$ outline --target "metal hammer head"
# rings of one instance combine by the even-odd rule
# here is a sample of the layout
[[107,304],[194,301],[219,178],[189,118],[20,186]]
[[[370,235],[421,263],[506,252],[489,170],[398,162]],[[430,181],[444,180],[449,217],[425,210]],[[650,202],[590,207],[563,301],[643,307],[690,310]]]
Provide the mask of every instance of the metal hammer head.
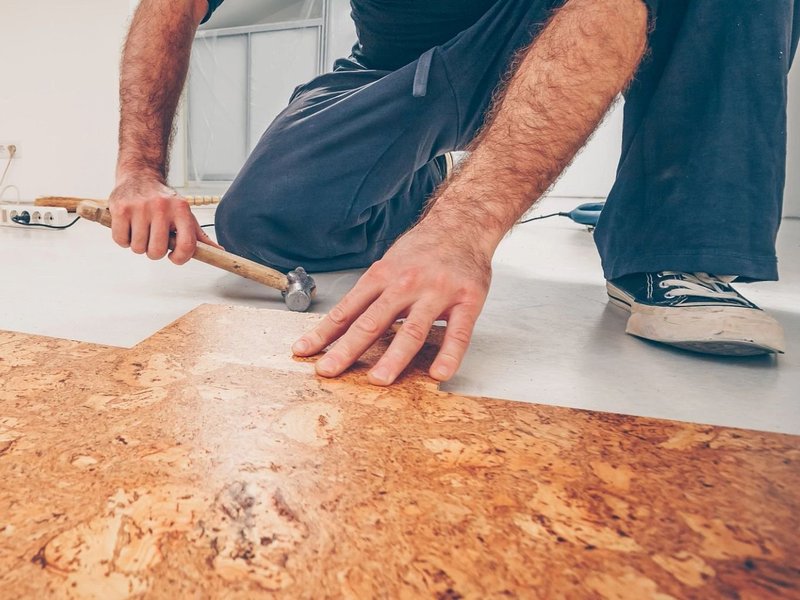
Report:
[[316,285],[312,277],[308,275],[302,267],[298,267],[286,275],[289,282],[287,289],[282,292],[286,304],[290,311],[302,312],[307,311],[316,292]]

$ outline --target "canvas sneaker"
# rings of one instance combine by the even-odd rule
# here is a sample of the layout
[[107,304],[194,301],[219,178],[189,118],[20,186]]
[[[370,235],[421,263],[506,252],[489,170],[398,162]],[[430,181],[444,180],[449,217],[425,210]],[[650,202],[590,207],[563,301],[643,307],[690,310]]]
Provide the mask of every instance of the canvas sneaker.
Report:
[[785,346],[783,329],[776,320],[737,292],[730,284],[734,277],[715,276],[710,274],[663,271],[654,273],[635,273],[607,282],[607,290],[610,302],[631,312],[625,332],[639,337],[693,351],[712,354],[742,356],[784,352]]

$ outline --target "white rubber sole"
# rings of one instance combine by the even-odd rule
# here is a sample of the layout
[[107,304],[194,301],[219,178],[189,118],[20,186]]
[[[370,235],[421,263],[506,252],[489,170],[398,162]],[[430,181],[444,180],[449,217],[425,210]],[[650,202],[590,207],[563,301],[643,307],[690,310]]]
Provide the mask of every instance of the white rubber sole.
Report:
[[626,333],[642,338],[696,352],[729,356],[750,356],[766,354],[782,354],[785,350],[784,330],[774,318],[761,310],[738,307],[699,306],[695,307],[666,308],[639,304],[628,294],[607,281],[607,289],[610,302],[631,313],[626,326]]

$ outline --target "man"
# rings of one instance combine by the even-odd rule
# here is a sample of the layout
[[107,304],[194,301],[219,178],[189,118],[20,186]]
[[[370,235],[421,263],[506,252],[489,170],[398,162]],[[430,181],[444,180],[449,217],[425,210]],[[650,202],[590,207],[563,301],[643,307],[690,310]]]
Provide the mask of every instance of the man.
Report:
[[[612,300],[632,311],[629,333],[703,352],[737,354],[783,351],[781,326],[729,286],[730,279],[773,280],[777,278],[774,243],[780,218],[785,164],[786,77],[797,43],[799,6],[783,0],[352,0],[352,14],[360,38],[352,57],[337,61],[335,70],[297,89],[287,109],[272,123],[220,204],[215,221],[219,241],[230,251],[285,270],[300,264],[317,271],[370,266],[353,290],[292,349],[299,355],[312,355],[337,342],[316,367],[323,377],[341,374],[398,318],[406,318],[388,350],[369,372],[372,383],[390,385],[419,350],[435,320],[448,321],[443,344],[430,369],[431,377],[447,381],[459,367],[490,286],[492,256],[499,242],[569,163],[621,91],[626,94],[623,150],[616,181],[595,234]],[[167,146],[196,28],[222,0],[143,0],[133,21],[124,53],[121,81],[122,110],[117,185],[110,200],[114,241],[157,260],[165,255],[171,230],[176,235],[173,263],[188,261],[197,238],[209,242],[182,200],[165,186]],[[445,153],[469,148],[470,157],[445,182]]]

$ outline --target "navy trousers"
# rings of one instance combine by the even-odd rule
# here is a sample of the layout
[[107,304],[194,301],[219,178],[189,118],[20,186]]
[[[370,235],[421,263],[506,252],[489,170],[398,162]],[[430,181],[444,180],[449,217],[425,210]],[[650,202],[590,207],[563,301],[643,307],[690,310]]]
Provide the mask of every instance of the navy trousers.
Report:
[[[607,280],[635,272],[665,270],[702,271],[764,281],[777,278],[775,239],[780,220],[785,168],[787,75],[800,33],[800,0],[783,0],[650,0],[651,28],[648,53],[626,95],[622,154],[615,183],[595,234]],[[533,40],[562,0],[501,0],[473,26],[397,71],[369,70],[350,58],[337,61],[334,70],[296,89],[288,106],[268,128],[217,209],[217,238],[229,251],[284,270],[302,265],[313,272],[364,267],[379,259],[396,238],[413,226],[442,176],[441,154],[466,148],[482,124],[497,86],[508,73],[514,54]]]

